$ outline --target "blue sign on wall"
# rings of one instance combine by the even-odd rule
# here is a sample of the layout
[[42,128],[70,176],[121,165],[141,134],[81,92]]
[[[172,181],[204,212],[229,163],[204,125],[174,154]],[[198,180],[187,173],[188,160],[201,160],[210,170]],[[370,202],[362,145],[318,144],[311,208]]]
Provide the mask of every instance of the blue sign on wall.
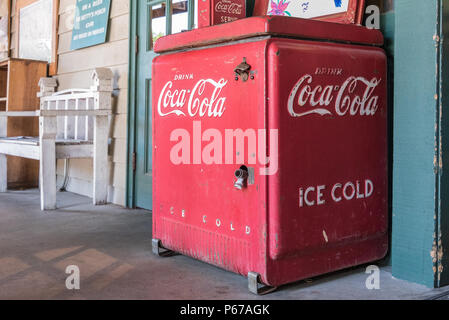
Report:
[[100,44],[106,42],[106,38],[108,29],[109,16],[111,0],[76,0],[76,10],[73,30],[72,33],[71,50],[74,50]]

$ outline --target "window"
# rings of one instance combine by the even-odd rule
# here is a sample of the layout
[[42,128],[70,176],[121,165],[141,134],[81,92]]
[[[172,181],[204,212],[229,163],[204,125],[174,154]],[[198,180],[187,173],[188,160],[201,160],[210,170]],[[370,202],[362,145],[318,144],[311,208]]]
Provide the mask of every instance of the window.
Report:
[[58,0],[17,0],[16,9],[16,20],[17,38],[16,43],[17,57],[19,58],[46,61],[50,64],[50,74],[53,75],[57,73],[57,45],[58,35],[57,33],[59,2]]
[[148,46],[147,50],[151,50],[155,41],[159,38],[168,34],[172,34],[177,33],[191,29],[195,21],[192,13],[189,16],[189,11],[193,11],[193,3],[197,3],[198,0],[194,0],[190,3],[189,0],[153,0],[148,2],[148,10],[149,23],[148,30],[151,30],[151,39],[148,39]]

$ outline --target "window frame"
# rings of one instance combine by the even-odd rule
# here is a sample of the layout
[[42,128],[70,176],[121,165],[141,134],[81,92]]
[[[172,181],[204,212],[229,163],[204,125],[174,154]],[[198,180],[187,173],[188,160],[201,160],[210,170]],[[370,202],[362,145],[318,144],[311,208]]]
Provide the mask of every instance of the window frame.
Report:
[[[59,18],[59,0],[52,0],[53,4],[52,6],[53,10],[52,15],[52,54],[51,61],[49,64],[49,75],[53,76],[57,74],[58,62],[58,44],[59,40],[58,36]],[[41,0],[16,0],[15,21],[15,25],[17,34],[16,36],[15,43],[16,55],[19,56],[20,28],[20,10]]]

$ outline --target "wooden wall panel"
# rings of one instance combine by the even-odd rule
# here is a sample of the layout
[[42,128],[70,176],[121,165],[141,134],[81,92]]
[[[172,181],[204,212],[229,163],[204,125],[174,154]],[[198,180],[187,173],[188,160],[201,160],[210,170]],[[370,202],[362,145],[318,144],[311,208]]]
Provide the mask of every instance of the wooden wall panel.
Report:
[[[125,205],[126,183],[126,161],[121,153],[126,149],[126,124],[128,73],[128,36],[129,14],[129,0],[112,0],[111,7],[109,29],[107,43],[74,51],[70,50],[71,37],[76,0],[59,0],[58,49],[58,64],[57,77],[59,84],[59,90],[71,88],[88,88],[91,84],[90,76],[93,69],[99,67],[108,67],[112,69],[114,77],[113,110],[116,114],[112,123],[110,132],[112,140],[110,151],[111,184],[109,188],[109,200],[120,205]],[[71,160],[70,165],[68,190],[82,195],[91,196],[92,160]],[[17,36],[15,28],[15,0],[13,0],[11,40],[11,53],[13,57],[17,55],[16,49],[14,44]],[[58,160],[58,181],[62,184],[63,162]]]
[[[113,113],[115,113],[110,130],[111,139],[110,152],[110,183],[108,200],[114,203],[125,206],[126,182],[126,125],[128,74],[128,50],[129,0],[112,0],[111,5],[110,22],[107,43],[74,51],[70,51],[71,33],[75,4],[75,0],[61,0],[59,11],[60,16],[59,23],[58,71],[57,76],[60,90],[71,88],[85,88],[90,86],[90,72],[97,67],[110,67],[114,74]],[[92,160],[71,160],[70,163],[68,191],[90,196],[92,172]],[[59,161],[58,166],[59,181],[63,172],[63,163]]]

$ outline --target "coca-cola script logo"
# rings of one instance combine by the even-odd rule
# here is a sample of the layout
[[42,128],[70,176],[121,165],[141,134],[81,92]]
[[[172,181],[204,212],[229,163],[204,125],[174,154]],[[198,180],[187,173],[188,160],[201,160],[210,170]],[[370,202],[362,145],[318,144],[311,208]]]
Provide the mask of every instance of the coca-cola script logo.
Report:
[[[343,116],[347,115],[354,116],[358,115],[363,116],[374,116],[379,107],[379,96],[374,95],[373,92],[382,80],[375,78],[368,80],[363,77],[357,77],[353,76],[346,79],[342,85],[329,85],[325,86],[313,83],[313,77],[310,75],[304,75],[295,85],[291,91],[288,101],[288,110],[291,116],[296,117],[301,117],[312,114],[327,115],[333,115],[334,113],[339,116]],[[312,109],[306,110],[300,110],[306,106],[312,107]],[[355,92],[364,92],[360,95]]]
[[238,15],[242,14],[243,6],[243,5],[233,2],[229,0],[221,0],[216,3],[215,8],[215,12],[221,13],[225,13],[229,14]]
[[[192,89],[172,89],[173,85],[173,81],[168,81],[164,86],[159,96],[157,109],[160,116],[164,117],[173,114],[179,116],[186,116],[187,114],[192,117],[198,116],[203,117],[221,117],[226,109],[225,105],[226,99],[225,97],[220,97],[221,92],[228,82],[223,79],[221,79],[217,82],[211,79],[201,79],[196,83]],[[187,102],[187,110],[184,108]]]

